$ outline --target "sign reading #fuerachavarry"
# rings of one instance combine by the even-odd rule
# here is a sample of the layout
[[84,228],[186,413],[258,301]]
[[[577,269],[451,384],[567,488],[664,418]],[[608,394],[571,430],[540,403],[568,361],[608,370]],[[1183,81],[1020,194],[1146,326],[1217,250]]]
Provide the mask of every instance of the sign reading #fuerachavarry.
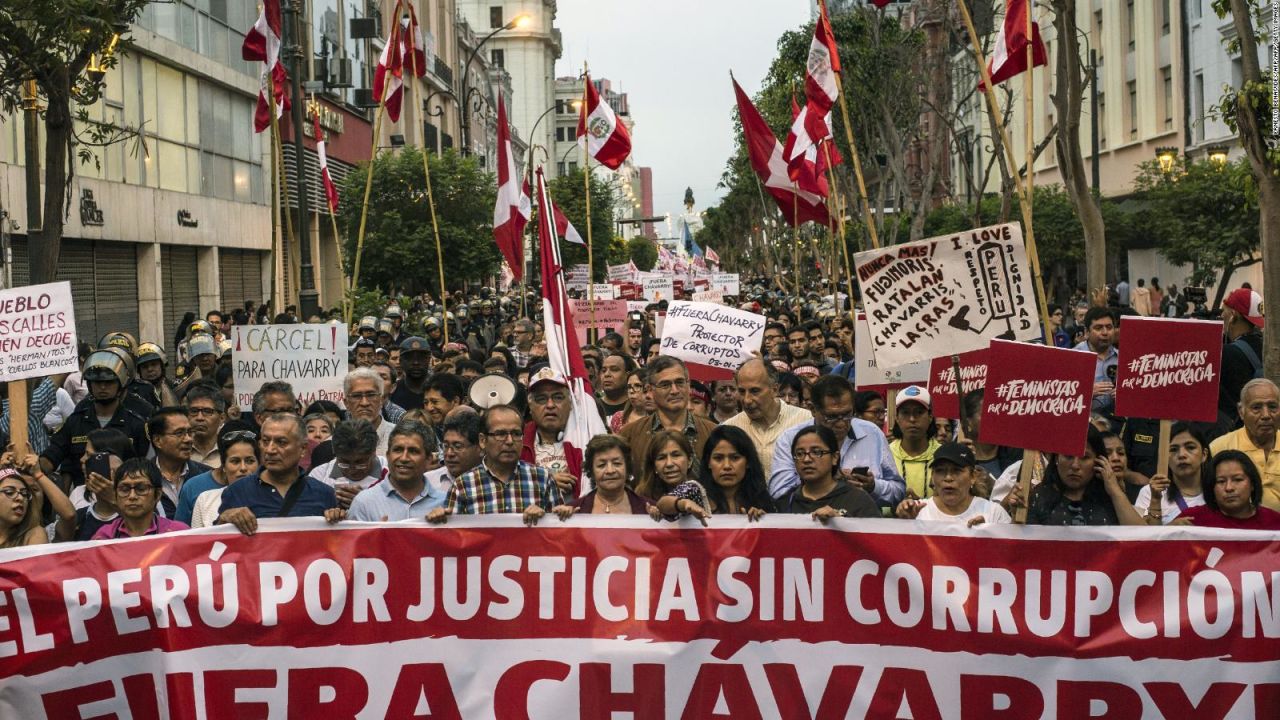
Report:
[[752,357],[761,347],[766,320],[763,316],[718,304],[699,302],[675,301],[669,305],[661,334],[661,353],[685,360],[691,377],[702,380],[714,380],[730,377],[741,364]]
[[70,282],[60,282],[0,290],[0,383],[77,371],[78,364],[74,309]]
[[855,264],[870,329],[872,347],[877,363],[889,367],[987,347],[992,339],[1028,341],[1040,338],[1032,281],[1019,224],[1008,223],[855,254]]
[[341,404],[343,400],[343,380],[348,371],[347,326],[342,323],[329,324],[313,324],[232,326],[233,377],[237,401],[242,410],[251,410],[253,397],[262,384],[272,381],[288,381],[304,407],[317,400],[328,400]]

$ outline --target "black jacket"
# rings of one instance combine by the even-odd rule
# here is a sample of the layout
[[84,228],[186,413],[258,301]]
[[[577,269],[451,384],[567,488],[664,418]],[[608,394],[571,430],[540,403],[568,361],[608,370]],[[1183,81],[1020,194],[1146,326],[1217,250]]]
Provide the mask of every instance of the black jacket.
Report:
[[[42,453],[42,457],[48,459],[55,469],[68,475],[74,485],[84,484],[84,479],[80,461],[90,432],[104,427],[99,424],[93,399],[87,398],[77,405],[74,412],[68,417],[51,438],[49,447]],[[132,440],[135,457],[145,457],[150,447],[146,435],[146,426],[150,411],[149,407],[144,415],[137,407],[144,404],[135,398],[132,402],[127,396],[117,407],[115,413],[105,427],[119,430]]]

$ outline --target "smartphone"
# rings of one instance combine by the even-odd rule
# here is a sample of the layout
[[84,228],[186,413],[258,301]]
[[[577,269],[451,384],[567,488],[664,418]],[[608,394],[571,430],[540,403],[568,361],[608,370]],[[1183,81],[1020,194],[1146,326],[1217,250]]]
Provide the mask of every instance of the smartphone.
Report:
[[850,473],[857,475],[869,475],[870,468],[866,466],[859,466],[851,469]]
[[111,453],[105,452],[98,452],[91,456],[86,462],[85,468],[86,474],[95,473],[107,479],[111,479],[111,470],[110,463]]

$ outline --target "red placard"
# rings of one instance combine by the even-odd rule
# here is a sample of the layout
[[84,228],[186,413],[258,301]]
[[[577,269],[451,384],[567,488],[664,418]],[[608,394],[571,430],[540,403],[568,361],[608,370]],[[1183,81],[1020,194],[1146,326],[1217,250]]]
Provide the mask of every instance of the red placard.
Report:
[[[959,396],[956,389],[954,366],[951,355],[945,355],[931,360],[928,384],[928,390],[931,396],[934,417],[960,419]],[[985,387],[988,370],[986,348],[959,354],[959,361],[962,387],[964,392]]]
[[1086,444],[1093,381],[1097,359],[1092,352],[997,340],[991,343],[987,357],[988,367],[980,438],[983,442],[1019,448],[1077,456],[1083,454]]
[[1119,351],[1115,406],[1117,416],[1212,422],[1217,418],[1222,348],[1222,327],[1221,322],[1127,316],[1120,321],[1123,341]]

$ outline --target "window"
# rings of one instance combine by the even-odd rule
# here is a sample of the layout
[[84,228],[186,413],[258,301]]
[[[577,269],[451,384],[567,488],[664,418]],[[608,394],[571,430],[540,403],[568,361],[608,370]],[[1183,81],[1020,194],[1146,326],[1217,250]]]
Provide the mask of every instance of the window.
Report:
[[1170,0],[1161,0],[1159,10],[1161,14],[1161,35],[1168,35],[1170,32],[1170,27],[1172,11],[1170,4]]
[[561,161],[557,163],[557,176],[565,176],[565,162]]
[[1103,10],[1098,10],[1094,12],[1094,22],[1093,37],[1097,39],[1097,46],[1092,49],[1096,50],[1098,64],[1101,65],[1103,61],[1105,44],[1105,37],[1103,34]]
[[1192,134],[1195,142],[1203,142],[1205,135],[1205,108],[1204,79],[1203,74],[1196,73],[1193,84],[1192,113],[1193,123]]
[[256,21],[258,0],[174,0],[168,3],[149,3],[139,17],[139,25],[202,55],[245,74],[257,77],[257,70],[248,62],[241,59],[241,46],[245,32]]
[[490,6],[489,11],[489,16],[490,28],[497,28],[501,27],[505,24],[503,18],[503,8],[500,6]]
[[1125,30],[1127,35],[1128,49],[1132,52],[1135,48],[1135,15],[1134,0],[1126,0],[1126,26]]
[[1099,145],[1101,149],[1107,148],[1107,122],[1105,98],[1105,94],[1100,92],[1098,95],[1098,116],[1099,138]]
[[1163,103],[1163,108],[1164,128],[1168,130],[1173,128],[1173,92],[1172,71],[1170,66],[1165,66],[1161,71],[1163,93],[1162,97]]
[[1189,10],[1189,16],[1191,20],[1199,20],[1202,16],[1202,7],[1201,7],[1203,0],[1191,0],[1188,2]]
[[1131,140],[1136,139],[1138,131],[1138,112],[1136,92],[1136,81],[1129,81],[1127,84],[1128,100],[1129,134]]
[[495,49],[490,52],[491,65],[496,68],[505,68],[505,61],[504,50],[500,49]]

